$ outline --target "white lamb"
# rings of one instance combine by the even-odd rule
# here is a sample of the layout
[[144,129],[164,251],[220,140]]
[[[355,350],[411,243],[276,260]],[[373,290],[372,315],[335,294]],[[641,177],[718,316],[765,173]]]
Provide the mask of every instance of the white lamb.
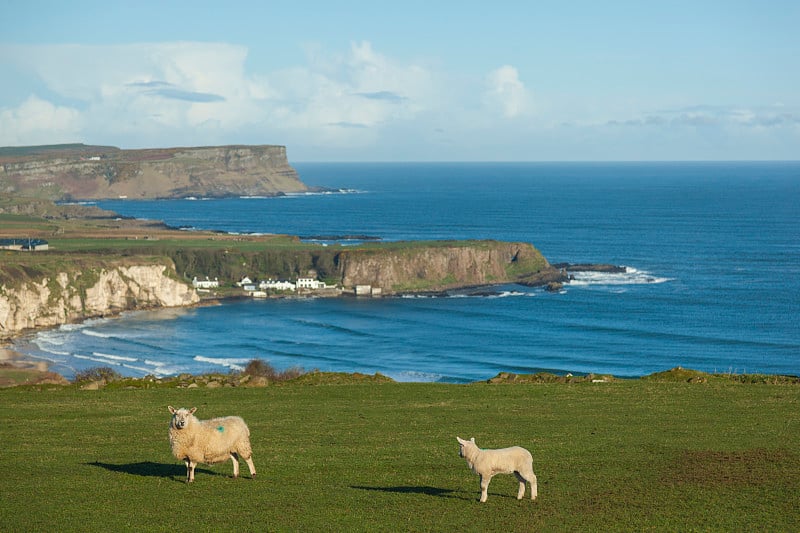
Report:
[[481,450],[475,443],[475,439],[466,440],[456,437],[460,445],[459,455],[466,460],[469,467],[472,471],[480,476],[480,483],[481,491],[480,502],[486,502],[488,487],[492,477],[496,474],[509,474],[514,473],[519,482],[519,488],[517,499],[522,499],[526,489],[526,480],[531,486],[531,499],[535,500],[538,494],[537,479],[532,466],[532,454],[524,448],[517,446],[500,449],[491,449]]
[[214,464],[231,459],[233,463],[233,477],[237,478],[239,474],[239,456],[246,461],[252,478],[256,475],[249,436],[249,429],[242,418],[235,416],[216,418],[202,421],[193,415],[197,409],[176,409],[169,405],[169,412],[173,415],[169,426],[169,438],[173,455],[178,459],[183,460],[187,467],[187,482],[193,482],[195,469],[197,463]]

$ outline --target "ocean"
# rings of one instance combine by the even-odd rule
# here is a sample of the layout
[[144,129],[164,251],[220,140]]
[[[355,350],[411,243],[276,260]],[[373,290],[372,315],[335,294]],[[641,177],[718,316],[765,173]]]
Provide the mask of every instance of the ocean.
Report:
[[328,298],[231,301],[220,306],[136,312],[43,331],[17,339],[12,348],[50,363],[51,369],[71,378],[77,370],[105,365],[130,376],[236,371],[253,359],[263,359],[279,369],[298,367],[308,370],[381,373],[400,381],[436,381],[460,383],[489,379],[501,372],[607,373],[619,377],[637,377],[679,366],[710,372],[800,374],[800,162],[679,163],[294,163],[303,182],[339,191],[286,197],[144,201],[118,200],[97,203],[122,215],[163,221],[173,226],[241,233],[285,233],[304,237],[369,236],[385,240],[492,239],[533,243],[551,263],[611,263],[628,267],[624,274],[584,274],[557,293],[509,284],[479,291],[457,291],[440,297]]

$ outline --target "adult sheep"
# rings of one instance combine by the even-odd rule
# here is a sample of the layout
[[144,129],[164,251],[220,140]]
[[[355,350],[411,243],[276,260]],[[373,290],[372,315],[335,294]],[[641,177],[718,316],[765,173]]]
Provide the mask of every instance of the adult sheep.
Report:
[[187,409],[183,408],[177,409],[167,406],[172,416],[169,429],[169,439],[173,455],[178,459],[183,460],[187,467],[187,483],[193,482],[195,469],[197,463],[214,464],[231,459],[233,463],[233,477],[237,478],[239,474],[239,456],[246,461],[253,479],[256,475],[249,436],[249,429],[243,419],[236,416],[221,417],[202,421],[193,415],[197,408]]
[[465,459],[470,469],[480,476],[480,483],[481,491],[480,502],[486,502],[488,487],[492,477],[496,474],[515,474],[519,482],[518,500],[523,498],[526,488],[526,480],[531,486],[531,499],[535,500],[538,494],[537,479],[532,466],[532,454],[524,448],[517,446],[500,449],[480,449],[476,444],[474,438],[467,440],[456,437],[460,445],[459,456]]

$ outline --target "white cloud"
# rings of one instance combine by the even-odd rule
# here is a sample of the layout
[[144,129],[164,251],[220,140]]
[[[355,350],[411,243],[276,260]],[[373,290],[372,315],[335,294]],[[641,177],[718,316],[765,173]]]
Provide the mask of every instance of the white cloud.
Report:
[[516,68],[509,65],[505,65],[489,73],[487,77],[487,84],[486,99],[490,106],[501,110],[503,116],[507,118],[515,118],[526,114],[530,111],[532,97],[519,78],[519,74]]
[[0,145],[15,145],[38,144],[43,143],[42,139],[47,139],[47,143],[62,143],[73,142],[80,139],[83,122],[79,111],[70,107],[57,106],[36,96],[31,96],[15,109],[0,109]]
[[664,110],[625,120],[610,120],[606,125],[617,126],[688,128],[714,128],[723,130],[740,128],[757,130],[775,128],[800,128],[800,111],[780,105],[772,106],[756,106],[752,107],[711,105],[696,105],[686,107]]
[[[534,96],[516,67],[507,64],[482,75],[457,74],[432,59],[403,60],[383,54],[369,42],[355,42],[339,52],[309,45],[305,62],[280,70],[253,72],[248,47],[223,43],[168,42],[105,46],[63,45],[0,45],[0,71],[12,74],[3,79],[0,106],[0,145],[47,144],[67,142],[110,144],[126,148],[222,144],[285,144],[295,160],[388,160],[593,159],[774,157],[796,159],[800,125],[800,113],[795,102],[764,106],[689,106],[669,108],[656,102],[616,103],[608,98],[551,91]],[[537,121],[525,120],[536,113]]]
[[[224,43],[173,42],[104,46],[68,45],[14,46],[0,50],[3,59],[13,58],[16,68],[33,74],[45,85],[36,100],[62,113],[66,104],[71,111],[71,122],[84,128],[72,128],[73,140],[121,144],[126,147],[213,142],[282,142],[282,138],[301,134],[308,142],[369,143],[392,122],[409,120],[432,105],[440,91],[432,73],[419,65],[400,64],[375,51],[369,42],[354,43],[345,55],[310,55],[308,64],[274,72],[252,74],[245,71],[248,48]],[[4,132],[22,120],[27,131],[40,131],[41,137],[30,136],[23,142],[51,143],[44,116],[22,108],[25,104],[15,108],[0,108],[0,127]]]

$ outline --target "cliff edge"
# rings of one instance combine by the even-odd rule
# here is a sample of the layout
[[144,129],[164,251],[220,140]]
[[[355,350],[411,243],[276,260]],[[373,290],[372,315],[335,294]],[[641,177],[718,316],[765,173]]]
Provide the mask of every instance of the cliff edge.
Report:
[[135,199],[246,196],[271,196],[309,190],[288,162],[285,147],[276,145],[238,145],[230,146],[126,150],[113,147],[75,144],[47,146],[0,148],[0,191],[6,194],[56,200],[88,200],[124,198]]
[[562,273],[551,266],[541,253],[530,244],[494,241],[442,241],[444,242],[398,243],[396,248],[383,246],[375,249],[367,248],[341,252],[337,258],[342,287],[365,285],[381,288],[383,294],[441,291],[458,288],[505,283],[521,283],[531,285],[542,285],[553,279],[562,279]]
[[28,329],[52,327],[89,318],[113,315],[128,310],[167,307],[188,306],[199,302],[199,297],[190,286],[174,278],[174,267],[166,264],[128,264],[114,260],[103,263],[61,265],[57,270],[37,272],[28,268],[15,273],[14,282],[0,284],[0,339],[12,337]]

